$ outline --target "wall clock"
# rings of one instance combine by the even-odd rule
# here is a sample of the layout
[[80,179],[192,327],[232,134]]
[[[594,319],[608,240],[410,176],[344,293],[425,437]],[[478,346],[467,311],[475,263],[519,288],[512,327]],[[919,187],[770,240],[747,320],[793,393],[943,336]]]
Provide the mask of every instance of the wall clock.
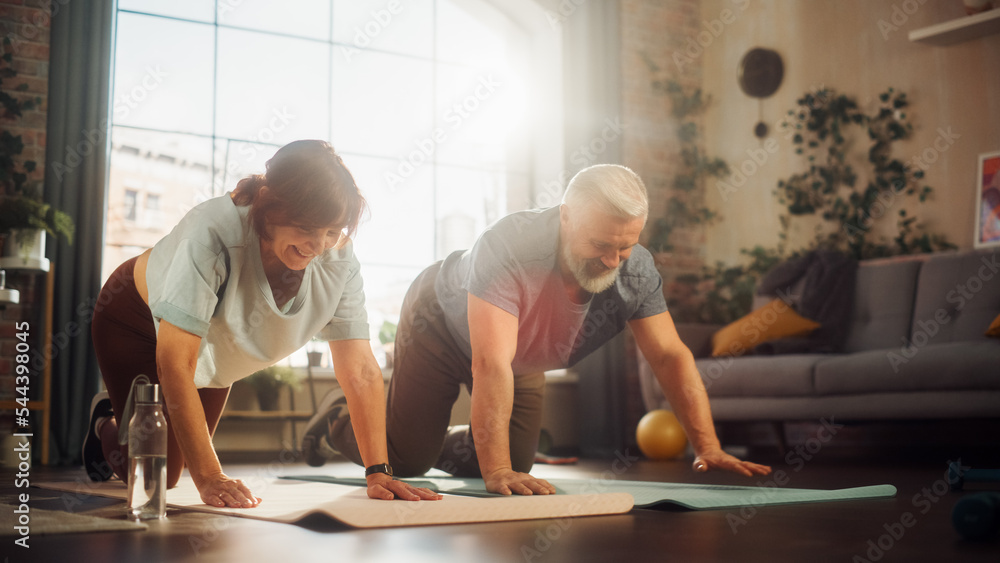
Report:
[[[742,91],[747,95],[761,100],[770,96],[777,90],[782,81],[784,72],[783,63],[780,55],[774,50],[758,47],[752,49],[745,54],[740,63],[738,70],[738,83]],[[768,127],[761,118],[754,128],[755,136],[762,138],[767,135]]]

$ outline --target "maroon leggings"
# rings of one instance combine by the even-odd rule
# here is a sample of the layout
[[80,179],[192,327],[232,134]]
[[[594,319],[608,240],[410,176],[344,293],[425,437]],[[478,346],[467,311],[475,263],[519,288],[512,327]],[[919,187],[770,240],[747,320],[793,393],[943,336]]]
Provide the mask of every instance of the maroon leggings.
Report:
[[[100,436],[105,457],[120,479],[127,480],[128,460],[127,446],[119,446],[116,441],[117,431],[133,379],[144,373],[152,383],[159,383],[156,362],[156,333],[149,307],[143,300],[135,286],[134,269],[137,258],[132,258],[117,268],[104,285],[99,295],[92,320],[92,338],[98,362],[114,413],[115,424],[106,424]],[[210,434],[214,434],[229,393],[229,388],[203,388],[198,390],[205,413]],[[170,425],[168,409],[163,409],[168,421],[168,487],[176,486],[185,464],[179,445]]]

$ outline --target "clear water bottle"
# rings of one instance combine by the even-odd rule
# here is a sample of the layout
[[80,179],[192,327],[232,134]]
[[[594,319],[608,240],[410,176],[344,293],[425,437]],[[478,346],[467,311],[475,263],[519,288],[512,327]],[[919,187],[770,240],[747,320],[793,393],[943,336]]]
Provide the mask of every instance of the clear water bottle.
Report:
[[137,383],[134,387],[134,413],[129,423],[128,432],[128,444],[130,467],[128,482],[128,507],[132,518],[143,520],[164,518],[166,511],[166,486],[167,428],[161,402],[159,385]]

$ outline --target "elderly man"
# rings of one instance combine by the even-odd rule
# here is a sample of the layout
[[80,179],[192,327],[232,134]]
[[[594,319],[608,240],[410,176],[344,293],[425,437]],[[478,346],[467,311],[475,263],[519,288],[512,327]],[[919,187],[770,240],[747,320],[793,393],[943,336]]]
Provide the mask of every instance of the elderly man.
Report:
[[[648,198],[642,181],[633,171],[618,165],[597,165],[579,172],[569,183],[560,207],[510,214],[485,231],[470,250],[456,252],[420,273],[404,299],[395,347],[394,373],[390,383],[387,410],[389,461],[398,476],[414,476],[436,467],[456,475],[482,476],[489,491],[505,494],[554,494],[552,485],[528,474],[533,464],[541,424],[545,370],[571,366],[629,326],[696,450],[695,470],[724,469],[748,476],[769,474],[771,468],[740,460],[722,451],[713,426],[706,392],[689,349],[680,341],[662,295],[662,282],[649,252],[637,244],[648,213]],[[310,425],[303,446],[310,464],[322,465],[322,440],[356,463],[361,463],[349,418],[341,401],[326,402]],[[464,384],[471,392],[471,426],[448,428],[451,408]],[[387,471],[389,467],[375,467],[367,471]]]

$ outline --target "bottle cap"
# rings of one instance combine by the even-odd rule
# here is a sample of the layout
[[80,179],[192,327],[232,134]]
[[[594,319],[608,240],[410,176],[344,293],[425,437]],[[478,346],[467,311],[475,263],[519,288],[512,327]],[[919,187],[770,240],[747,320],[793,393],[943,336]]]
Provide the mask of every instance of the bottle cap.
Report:
[[135,391],[135,400],[139,403],[160,403],[160,386],[157,384],[137,384]]

